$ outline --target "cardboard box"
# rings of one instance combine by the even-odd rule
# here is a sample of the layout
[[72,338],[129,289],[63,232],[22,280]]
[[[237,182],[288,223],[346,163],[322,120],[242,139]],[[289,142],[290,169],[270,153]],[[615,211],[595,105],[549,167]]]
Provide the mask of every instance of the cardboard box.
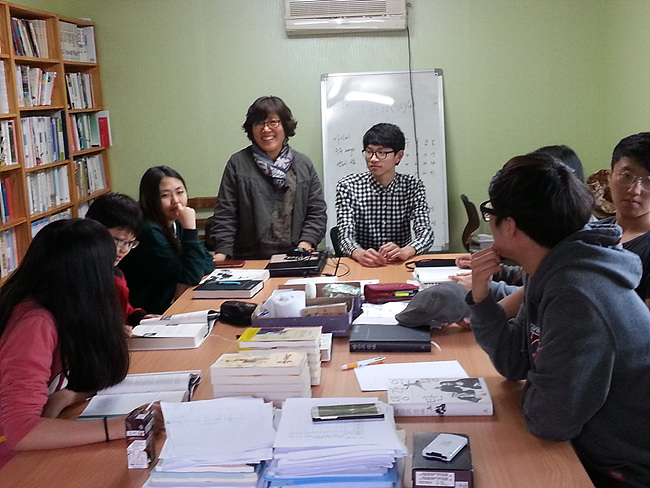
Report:
[[[473,488],[473,469],[469,442],[452,460],[448,462],[425,458],[422,454],[422,450],[440,433],[425,433],[421,432],[413,434],[412,488],[445,488],[454,487]],[[466,434],[455,434],[468,438]]]
[[345,303],[347,312],[343,314],[300,317],[268,317],[264,315],[265,310],[263,304],[258,305],[252,316],[252,327],[284,327],[307,326],[321,326],[324,332],[332,333],[336,337],[345,337],[349,336],[350,327],[353,320],[360,312],[361,304],[361,297],[351,297],[349,298],[322,298],[306,299],[306,306],[321,305],[328,305],[336,303]]

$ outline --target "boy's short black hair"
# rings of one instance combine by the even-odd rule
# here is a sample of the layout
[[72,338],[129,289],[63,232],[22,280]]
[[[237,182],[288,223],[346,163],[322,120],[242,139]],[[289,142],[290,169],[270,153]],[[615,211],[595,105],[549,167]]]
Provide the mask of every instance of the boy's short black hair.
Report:
[[86,214],[86,218],[89,218],[99,222],[109,229],[117,228],[124,229],[131,232],[136,236],[141,232],[143,221],[142,212],[137,201],[127,195],[119,193],[107,193],[99,196],[92,202]]
[[370,145],[380,146],[394,150],[396,152],[403,151],[405,147],[405,137],[400,128],[396,125],[388,123],[379,123],[370,128],[363,136],[363,149],[366,149]]
[[572,169],[575,175],[580,181],[584,182],[584,172],[581,160],[579,158],[575,152],[569,147],[565,145],[553,145],[541,147],[535,151],[550,155],[558,159]]
[[551,248],[568,236],[584,227],[590,220],[594,202],[592,196],[587,187],[578,180],[567,166],[559,160],[547,154],[536,152],[511,158],[492,179],[488,191],[497,226],[504,218],[512,217],[518,228],[524,232],[539,245]]
[[611,162],[612,169],[619,160],[626,157],[633,160],[642,166],[647,170],[650,171],[650,132],[642,132],[637,134],[631,135],[624,138],[618,143],[614,149]]

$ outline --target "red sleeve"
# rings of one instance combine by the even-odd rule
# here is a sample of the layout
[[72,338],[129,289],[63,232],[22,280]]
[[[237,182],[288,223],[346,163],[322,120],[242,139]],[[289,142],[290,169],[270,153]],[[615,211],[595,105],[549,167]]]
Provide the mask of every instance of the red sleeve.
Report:
[[48,398],[48,386],[50,381],[57,372],[52,371],[53,364],[58,365],[57,333],[54,319],[48,311],[33,304],[23,303],[16,307],[0,340],[0,430],[6,439],[4,449],[12,449],[40,421],[43,408]]
[[147,313],[147,312],[140,308],[136,308],[131,305],[129,301],[129,290],[127,282],[124,276],[121,272],[115,272],[114,277],[117,290],[117,294],[124,311],[126,324],[133,326],[138,325],[140,321]]

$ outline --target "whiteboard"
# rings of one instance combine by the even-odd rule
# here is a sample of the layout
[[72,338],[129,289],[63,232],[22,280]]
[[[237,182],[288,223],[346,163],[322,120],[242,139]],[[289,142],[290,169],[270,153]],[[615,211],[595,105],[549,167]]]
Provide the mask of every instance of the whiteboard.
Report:
[[[435,239],[430,251],[443,251],[449,249],[449,239],[445,150],[442,69],[416,71],[338,74],[324,74],[321,78],[321,109],[322,115],[324,192],[328,210],[328,229],[336,225],[335,192],[338,180],[350,173],[359,173],[368,171],[362,152],[362,139],[366,131],[375,124],[383,122],[396,124],[404,132],[406,139],[405,155],[397,168],[397,172],[412,174],[423,180],[430,209],[430,217]],[[331,246],[328,232],[327,243]]]

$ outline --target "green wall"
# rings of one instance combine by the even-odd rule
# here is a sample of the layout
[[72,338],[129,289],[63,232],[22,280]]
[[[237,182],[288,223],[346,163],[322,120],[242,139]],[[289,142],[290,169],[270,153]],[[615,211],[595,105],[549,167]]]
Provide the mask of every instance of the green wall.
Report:
[[[260,95],[280,95],[292,109],[300,125],[291,145],[312,158],[319,171],[322,167],[319,82],[322,73],[407,70],[408,46],[405,33],[288,38],[284,30],[284,0],[80,0],[24,1],[18,3],[70,16],[91,18],[97,25],[96,33],[106,109],[110,109],[114,144],[110,151],[114,189],[136,196],[140,175],[151,165],[168,164],[183,174],[193,195],[215,195],[228,156],[248,144],[241,127],[248,105]],[[587,174],[607,166],[613,146],[625,135],[648,129],[648,93],[650,3],[645,0],[410,0],[409,20],[413,69],[443,68],[444,77],[451,249],[458,251],[465,217],[458,195],[466,192],[475,203],[485,200],[490,177],[508,158],[548,144],[568,144],[581,156]]]

